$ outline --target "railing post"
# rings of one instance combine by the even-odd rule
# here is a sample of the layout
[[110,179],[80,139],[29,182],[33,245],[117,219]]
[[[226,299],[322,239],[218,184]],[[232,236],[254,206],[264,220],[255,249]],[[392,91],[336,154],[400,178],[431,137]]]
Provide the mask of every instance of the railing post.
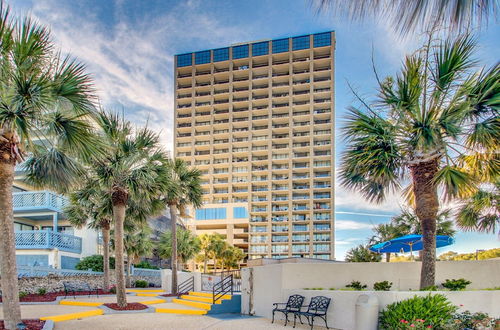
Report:
[[230,283],[231,287],[231,297],[233,294],[233,274],[230,275],[231,279]]

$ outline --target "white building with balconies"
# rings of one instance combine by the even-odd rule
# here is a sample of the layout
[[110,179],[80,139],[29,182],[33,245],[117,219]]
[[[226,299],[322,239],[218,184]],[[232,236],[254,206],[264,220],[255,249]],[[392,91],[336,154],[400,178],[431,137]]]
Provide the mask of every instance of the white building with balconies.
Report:
[[46,266],[65,269],[73,269],[77,262],[83,257],[96,254],[98,249],[98,231],[86,228],[79,229],[72,226],[67,220],[63,212],[64,207],[68,202],[65,197],[50,191],[39,191],[35,190],[23,181],[24,174],[19,169],[16,173],[13,189],[13,202],[16,251],[16,260],[18,265],[29,266]]

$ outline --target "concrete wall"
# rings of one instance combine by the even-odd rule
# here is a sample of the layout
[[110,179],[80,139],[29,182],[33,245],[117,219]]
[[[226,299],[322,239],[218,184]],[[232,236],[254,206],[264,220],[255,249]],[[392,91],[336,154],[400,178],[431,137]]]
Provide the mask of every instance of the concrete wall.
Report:
[[[201,291],[201,273],[197,272],[186,272],[178,271],[177,281],[178,285],[179,285],[188,279],[194,276],[194,287],[195,291]],[[172,273],[171,269],[161,269],[161,288],[168,293],[172,292],[171,287],[172,289],[171,282]]]
[[[273,264],[242,269],[242,312],[270,318],[273,302],[285,302],[289,295],[297,293],[307,297],[306,304],[312,296],[323,295],[333,298],[333,305],[330,309],[329,318],[335,328],[344,329],[353,329],[354,311],[355,302],[359,295],[369,292],[341,291],[331,291],[330,288],[340,289],[354,280],[367,284],[369,290],[373,288],[373,283],[386,280],[393,282],[392,292],[374,292],[380,300],[381,309],[391,302],[405,299],[417,294],[428,294],[428,292],[417,292],[408,290],[418,290],[421,263],[416,262],[406,263],[304,263]],[[438,284],[449,278],[464,278],[473,282],[468,288],[477,290],[487,288],[500,287],[500,260],[485,260],[481,261],[460,261],[438,262],[436,266],[436,280]],[[443,292],[454,303],[472,311],[486,312],[495,316],[500,316],[500,290],[494,291],[483,291]],[[327,290],[302,290],[305,288],[323,288]]]

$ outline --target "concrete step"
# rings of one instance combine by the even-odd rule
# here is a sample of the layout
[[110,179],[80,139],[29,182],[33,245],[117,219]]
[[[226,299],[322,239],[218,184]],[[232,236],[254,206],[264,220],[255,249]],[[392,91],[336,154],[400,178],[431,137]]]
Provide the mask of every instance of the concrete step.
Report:
[[184,305],[172,303],[163,303],[155,306],[155,312],[158,313],[176,314],[191,315],[203,315],[207,314],[207,310],[201,309],[196,308]]
[[[213,298],[213,293],[209,292],[196,292],[192,291],[188,294],[191,295],[195,296],[204,297]],[[231,297],[233,296],[225,294],[227,295],[222,296],[221,300],[222,299],[231,299]]]
[[172,302],[176,304],[179,304],[189,306],[206,310],[210,310],[212,306],[212,304],[210,304],[199,302],[181,299],[173,299]]
[[[201,302],[212,304],[213,300],[213,298],[211,297],[203,297],[192,295],[182,295],[180,298],[182,299]],[[220,304],[221,302],[221,300],[219,300],[215,303]]]

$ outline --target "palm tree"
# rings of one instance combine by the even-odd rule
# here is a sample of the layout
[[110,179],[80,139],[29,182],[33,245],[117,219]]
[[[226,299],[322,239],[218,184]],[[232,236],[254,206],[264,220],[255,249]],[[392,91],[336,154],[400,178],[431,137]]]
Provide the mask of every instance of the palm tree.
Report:
[[94,160],[87,170],[91,172],[88,176],[96,179],[105,194],[103,198],[110,207],[114,226],[115,258],[115,268],[117,303],[120,307],[126,307],[126,301],[124,267],[124,245],[123,241],[125,225],[132,227],[145,222],[148,216],[154,216],[160,214],[166,207],[166,200],[162,197],[169,182],[166,153],[161,149],[158,135],[146,128],[133,130],[131,124],[116,114],[101,111],[98,115],[98,121],[107,149],[106,155]]
[[28,178],[39,187],[44,186],[59,191],[67,189],[72,185],[73,179],[82,173],[75,159],[89,157],[98,152],[99,143],[94,136],[90,117],[95,109],[93,103],[95,97],[91,79],[85,72],[85,67],[70,57],[62,57],[56,50],[48,29],[28,17],[18,20],[11,20],[8,7],[1,0],[0,5],[0,191],[0,235],[2,239],[0,246],[0,267],[2,271],[1,281],[5,324],[6,329],[14,329],[21,321],[15,253],[15,239],[13,222],[12,186],[14,178],[14,167],[30,155],[25,167],[28,174]]
[[[408,235],[413,234],[422,235],[422,229],[421,224],[416,214],[412,211],[407,209],[403,209],[399,215],[392,218],[392,222],[394,226],[397,226],[402,236],[403,235]],[[446,210],[439,211],[436,216],[436,235],[454,236],[456,232],[454,228],[452,220],[448,220],[451,216],[451,209],[444,209]]]
[[[467,196],[476,191],[482,177],[481,173],[467,172],[464,161],[465,157],[480,152],[487,158],[492,159],[497,151],[500,134],[498,115],[500,104],[500,65],[495,65],[490,70],[473,71],[475,64],[473,58],[476,42],[469,36],[463,36],[452,40],[434,41],[430,35],[428,42],[422,49],[406,58],[402,71],[395,77],[389,77],[379,82],[379,95],[372,106],[362,99],[362,108],[351,107],[349,116],[343,130],[347,145],[341,161],[340,181],[346,187],[360,191],[369,201],[382,202],[389,191],[398,189],[402,183],[410,181],[410,191],[415,203],[415,212],[421,224],[424,246],[420,288],[435,285],[435,247],[436,219],[439,207],[438,189],[443,191],[447,200]],[[491,166],[484,171],[492,172]]]
[[467,29],[473,29],[487,24],[489,16],[497,16],[499,8],[497,0],[479,0],[475,1],[449,0],[432,0],[408,1],[394,0],[376,1],[354,0],[347,1],[341,0],[311,0],[316,4],[319,11],[331,9],[336,13],[347,16],[353,20],[361,20],[367,17],[372,16],[383,19],[389,23],[388,25],[394,29],[397,34],[403,36],[431,28],[443,27],[452,32],[462,32]]
[[468,231],[474,230],[481,232],[496,232],[497,228],[499,229],[498,234],[500,236],[500,180],[494,184],[491,190],[480,189],[474,194],[462,201],[458,211],[456,219],[458,227],[463,230]]
[[165,197],[170,210],[171,219],[172,251],[171,255],[172,279],[172,293],[177,295],[177,262],[178,258],[177,254],[177,214],[179,210],[181,216],[184,216],[185,209],[189,206],[196,208],[200,207],[202,203],[201,174],[198,169],[190,169],[186,162],[180,159],[169,160],[168,165],[167,163],[169,183],[166,189]]
[[203,272],[207,274],[207,263],[210,258],[211,248],[211,242],[213,238],[213,236],[208,234],[203,234],[198,237],[200,242],[200,249],[201,253],[199,254],[199,258],[203,263]]
[[226,240],[225,242],[224,236],[218,233],[213,233],[211,238],[210,245],[209,250],[210,248],[210,255],[212,259],[213,263],[214,271],[215,273],[217,269],[217,260],[219,260],[222,258],[224,250],[226,249],[227,245]]
[[[400,228],[392,223],[385,224],[379,224],[373,228],[374,235],[370,239],[370,244],[376,244],[388,241],[403,235],[402,234]],[[386,262],[390,262],[391,253],[386,253]]]
[[[198,237],[197,237],[188,230],[181,228],[177,228],[177,245],[178,263],[184,264],[188,261],[192,259],[196,254],[200,252],[200,241]],[[171,231],[167,231],[163,233],[158,244],[158,249],[160,257],[167,259],[172,257],[172,238]]]
[[235,268],[239,267],[239,263],[245,256],[243,250],[237,247],[227,244],[224,251],[222,252],[221,265],[222,271],[224,271],[226,266],[227,267],[229,271],[231,268]]
[[[123,238],[124,243],[124,247],[127,257],[126,287],[131,287],[131,281],[130,277],[132,264],[138,263],[141,257],[147,257],[152,254],[154,245],[151,239],[151,234],[152,232],[150,228],[146,223],[141,226],[133,226],[130,231],[125,231],[125,234]],[[114,246],[114,239],[112,242],[112,246]]]
[[109,200],[106,200],[104,192],[100,190],[98,182],[87,177],[87,185],[81,189],[70,194],[69,198],[70,204],[65,208],[64,212],[67,218],[72,225],[78,228],[86,227],[97,230],[100,230],[102,235],[103,257],[103,290],[107,291],[110,287],[110,257],[109,253],[110,241],[110,233],[112,221],[112,213],[110,209]]
[[369,250],[369,247],[361,244],[362,245],[352,248],[346,252],[346,256],[345,261],[350,262],[377,262],[381,261],[381,255],[377,253],[375,253]]

